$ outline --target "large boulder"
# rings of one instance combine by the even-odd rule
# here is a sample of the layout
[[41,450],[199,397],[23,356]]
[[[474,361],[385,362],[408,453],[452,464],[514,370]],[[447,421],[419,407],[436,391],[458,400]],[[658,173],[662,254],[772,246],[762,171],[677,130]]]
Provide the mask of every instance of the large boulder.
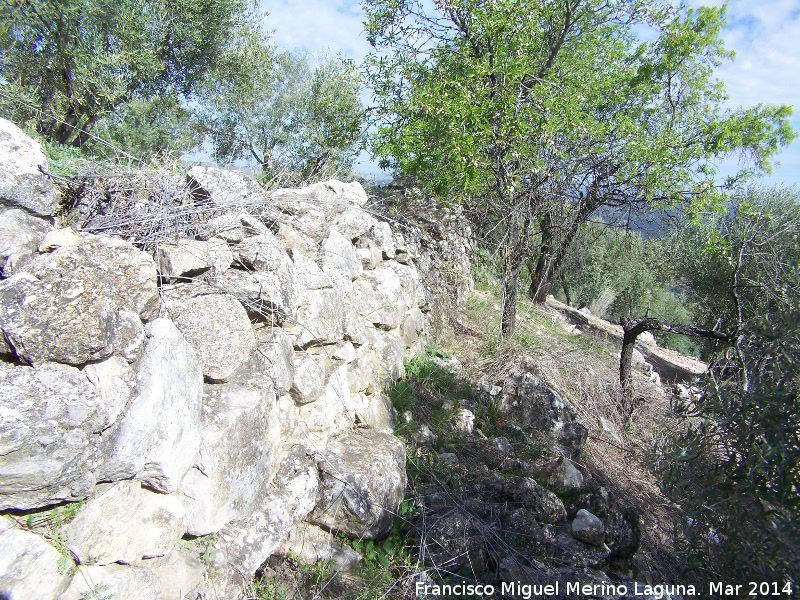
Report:
[[104,442],[106,462],[102,470],[102,479],[114,481],[126,478],[137,477],[155,489],[167,492],[175,491],[187,470],[194,464],[201,442],[201,412],[203,389],[201,365],[194,351],[170,320],[161,317],[146,326],[148,340],[142,357],[137,367],[137,385],[136,395],[125,410],[118,424],[109,430]]
[[567,518],[567,513],[562,501],[551,491],[538,484],[535,480],[528,478],[522,478],[512,485],[511,493],[515,500],[534,515],[535,519],[541,523],[553,524],[558,523]]
[[46,363],[36,368],[0,363],[0,509],[29,509],[48,505],[56,502],[82,499],[91,493],[96,479],[95,472],[101,461],[101,432],[113,422],[129,398],[134,384],[132,371],[125,361],[111,360],[91,366],[82,372],[73,367],[54,363]]
[[156,251],[156,260],[159,272],[164,279],[171,280],[192,277],[210,269],[212,265],[208,242],[186,239],[182,239],[172,242],[159,244]]
[[97,565],[83,566],[79,567],[69,587],[59,600],[106,600],[128,598],[135,598],[139,600],[156,600],[169,597],[162,594],[162,587],[157,574],[148,568],[131,566],[119,564],[112,564],[104,566]]
[[183,599],[203,582],[205,569],[203,563],[195,557],[182,551],[176,546],[167,555],[142,561],[144,567],[154,572],[160,581],[161,593],[160,597],[164,600]]
[[299,189],[281,188],[271,193],[270,198],[278,203],[281,208],[287,208],[296,212],[304,210],[304,205],[313,204],[324,206],[330,210],[341,206],[337,212],[343,212],[347,206],[357,206],[362,207],[368,202],[368,196],[360,183],[354,181],[348,184],[334,179],[317,183]]
[[126,242],[105,236],[85,236],[83,244],[60,247],[50,254],[43,254],[26,264],[24,271],[0,283],[0,327],[14,353],[21,359],[32,364],[48,361],[61,362],[78,366],[117,354],[134,361],[143,338],[141,320],[150,320],[158,309],[155,265],[151,258]]
[[255,180],[243,173],[206,166],[193,166],[187,173],[187,178],[195,196],[201,199],[209,201],[215,206],[223,208],[240,207],[247,205],[253,205],[263,201],[265,197],[263,190]]
[[320,499],[309,521],[314,524],[360,539],[380,539],[389,533],[393,525],[398,508],[404,497],[406,484],[405,457],[405,446],[399,439],[390,434],[372,429],[357,429],[330,441],[318,464],[321,478]]
[[163,290],[163,302],[171,319],[187,341],[195,350],[202,366],[204,377],[214,381],[226,381],[247,359],[255,344],[255,335],[246,311],[238,300],[229,294],[203,283],[194,283],[170,288]]
[[248,517],[278,469],[280,434],[275,392],[261,356],[256,353],[226,384],[205,384],[203,400],[202,441],[196,467],[189,470],[181,484],[180,491],[186,498],[188,532],[193,535],[204,535],[218,531],[231,521]]
[[160,494],[141,488],[141,482],[128,480],[111,485],[84,505],[73,520],[63,526],[62,533],[71,551],[78,557],[81,564],[108,565],[117,562],[128,564],[139,564],[142,559],[166,555],[186,531],[185,520],[186,510],[177,496]]
[[0,597],[12,600],[56,600],[67,587],[71,577],[69,571],[73,564],[71,559],[62,557],[59,551],[38,535],[20,528],[8,517],[0,516]]
[[357,254],[355,248],[349,239],[344,236],[337,230],[334,227],[322,244],[323,257],[322,258],[322,270],[338,279],[346,277],[351,280],[355,279],[364,272],[361,260]]
[[52,227],[47,221],[32,215],[21,209],[9,209],[0,213],[0,265],[4,265],[9,256],[18,256],[33,254],[41,241]]
[[0,118],[0,204],[19,207],[41,216],[53,215],[59,206],[60,195],[44,172],[48,170],[47,158],[40,144],[26,135],[23,131],[8,120]]
[[263,497],[255,511],[246,519],[230,525],[217,534],[214,544],[208,553],[210,560],[208,579],[200,590],[208,600],[228,600],[238,598],[257,570],[277,548],[295,526],[307,516],[314,506],[318,492],[319,478],[317,468],[307,456],[304,447],[295,447],[282,462],[273,485]]
[[98,288],[97,292],[113,299],[115,304],[137,313],[144,323],[159,315],[159,298],[156,274],[156,265],[151,257],[124,240],[106,235],[97,236],[82,234],[82,244],[61,246],[50,253],[40,254],[33,263],[25,266],[25,271],[48,283],[64,279],[82,283],[88,292],[91,287]]
[[569,458],[573,458],[580,454],[587,436],[587,430],[577,419],[575,409],[540,378],[528,371],[509,375],[502,384],[503,391],[500,397],[501,408],[519,422],[535,430],[545,433],[562,453]]

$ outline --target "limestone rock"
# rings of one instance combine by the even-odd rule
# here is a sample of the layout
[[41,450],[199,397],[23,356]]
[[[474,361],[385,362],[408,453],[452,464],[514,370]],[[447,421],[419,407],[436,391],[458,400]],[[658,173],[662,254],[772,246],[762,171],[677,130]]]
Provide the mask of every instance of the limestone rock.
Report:
[[314,401],[322,395],[332,370],[329,358],[324,353],[307,351],[295,352],[294,366],[295,376],[290,392],[296,403],[303,405]]
[[405,369],[403,361],[405,354],[405,350],[402,340],[395,334],[377,329],[371,329],[367,331],[367,336],[370,344],[378,354],[380,367],[384,379],[393,380],[403,377],[405,373]]
[[394,329],[400,326],[412,304],[406,291],[403,287],[403,283],[396,270],[389,263],[383,263],[371,271],[366,271],[363,275],[354,285],[361,294],[361,304],[358,310],[366,319],[377,327],[385,329]]
[[242,206],[256,203],[265,197],[263,190],[254,179],[242,173],[206,166],[193,166],[187,173],[189,184],[195,195],[208,200],[216,206],[225,208]]
[[156,260],[160,275],[169,280],[173,280],[192,277],[210,269],[212,265],[209,250],[209,244],[206,242],[188,239],[182,239],[172,242],[159,244],[156,251]]
[[68,571],[73,564],[70,559],[65,566],[60,553],[40,536],[17,527],[9,517],[0,516],[0,597],[16,600],[56,600],[69,584],[70,578]]
[[348,184],[334,179],[323,182],[316,183],[300,189],[290,189],[282,188],[271,193],[270,198],[283,204],[288,200],[294,199],[309,202],[316,202],[322,204],[334,204],[342,206],[353,205],[362,207],[368,202],[368,197],[361,184],[355,181]]
[[185,598],[187,594],[196,588],[202,583],[204,575],[204,566],[200,560],[183,552],[176,547],[165,556],[144,560],[141,565],[154,572],[160,583],[161,592],[160,598],[164,600],[181,599]]
[[20,207],[40,216],[47,216],[55,214],[60,201],[60,195],[48,178],[40,169],[48,170],[47,158],[40,144],[25,134],[22,130],[6,119],[0,119],[0,204]]
[[358,421],[376,429],[391,433],[394,431],[398,416],[396,410],[388,396],[382,393],[378,393],[370,395],[360,393],[354,394],[353,401],[355,408]]
[[404,496],[406,483],[404,443],[392,435],[372,429],[358,429],[330,441],[319,464],[321,480],[321,497],[309,521],[317,525],[361,539],[380,539],[390,531],[398,508]]
[[175,491],[185,473],[194,462],[200,446],[201,436],[201,414],[203,383],[201,367],[195,353],[171,321],[161,317],[146,326],[148,340],[142,358],[137,366],[138,385],[136,395],[125,410],[118,424],[109,431],[104,443],[107,459],[102,471],[102,479],[113,481],[124,478],[136,477],[156,489],[167,492]]
[[285,263],[289,258],[279,239],[269,232],[265,232],[256,236],[248,237],[236,245],[233,250],[238,263],[248,270],[259,271],[274,271],[281,263]]
[[353,564],[361,560],[361,556],[348,545],[330,533],[318,527],[305,523],[301,523],[290,532],[279,548],[275,551],[275,555],[286,556],[290,554],[297,557],[306,564],[315,564],[320,561],[330,561],[335,569],[345,571]]
[[209,258],[211,266],[211,272],[216,281],[230,268],[234,260],[234,255],[226,241],[218,237],[212,237],[207,241]]
[[225,381],[248,357],[255,344],[255,336],[247,314],[240,302],[230,295],[205,284],[195,283],[163,290],[164,303],[170,317],[186,340],[195,350],[202,367],[204,376],[215,381]]
[[[107,427],[126,394],[125,388],[130,381],[122,383],[117,395],[106,393],[102,384],[94,386],[86,374],[73,367],[48,362],[36,368],[0,363],[0,509],[27,509],[43,506],[64,500],[77,500],[90,495],[96,479],[94,473],[101,457],[101,431]],[[103,365],[97,365],[96,370],[103,370]]]
[[303,348],[313,345],[338,343],[344,336],[343,322],[344,312],[342,295],[338,289],[329,288],[308,291],[301,300],[301,304],[298,308],[296,322],[284,324],[284,329],[295,338],[295,344]]
[[475,416],[470,410],[461,408],[455,412],[451,420],[451,424],[454,430],[454,431],[461,432],[472,433],[474,428]]
[[347,377],[347,382],[351,394],[356,394],[362,392],[368,395],[378,393],[381,389],[381,384],[379,372],[380,360],[375,350],[366,345],[362,345],[356,351],[356,359],[348,364]]
[[163,592],[158,576],[151,569],[118,564],[110,564],[105,566],[95,565],[79,567],[69,587],[59,600],[84,600],[88,599],[97,600],[132,598],[139,600],[157,600],[170,597],[162,594]]
[[[227,212],[223,214],[212,218],[202,225],[200,229],[201,238],[210,240],[215,237],[230,243],[237,243],[250,236],[269,232],[269,228],[255,217],[246,212],[235,213]],[[255,194],[260,194],[261,190],[255,190]]]
[[381,250],[384,259],[393,259],[395,255],[395,248],[393,232],[390,225],[383,221],[378,221],[373,227],[370,233],[370,237],[373,239]]
[[252,272],[236,269],[230,269],[224,272],[220,281],[222,288],[240,301],[249,313],[257,320],[268,320],[273,319],[279,324],[294,320],[299,300],[297,287],[292,277],[293,273],[290,268],[291,263],[287,261],[278,265],[276,270]]
[[362,268],[366,270],[373,270],[382,262],[383,254],[379,246],[370,238],[363,236],[356,240],[355,244],[357,256],[361,259]]
[[333,222],[334,227],[346,238],[351,241],[366,235],[377,225],[378,221],[363,209],[357,208],[349,208],[341,214],[337,216]]
[[572,522],[571,529],[573,537],[581,541],[594,546],[599,546],[603,545],[605,534],[605,527],[602,521],[593,514],[583,509],[578,511],[576,518]]
[[94,291],[112,299],[115,305],[136,312],[145,323],[158,316],[159,304],[155,263],[150,256],[122,239],[104,235],[94,236],[84,234],[82,244],[75,246],[63,246],[50,253],[38,256],[25,270],[40,280],[49,283],[65,279],[76,285],[80,283],[89,291]]
[[218,531],[231,521],[248,517],[277,470],[279,459],[280,434],[276,401],[273,385],[267,374],[259,369],[261,365],[258,357],[252,357],[226,384],[208,384],[204,385],[202,441],[196,467],[189,470],[181,483],[180,492],[186,499],[188,532],[193,535],[205,535]]
[[512,493],[514,498],[533,514],[538,522],[554,524],[566,519],[567,515],[566,510],[561,500],[554,493],[538,484],[535,480],[528,478],[522,478],[513,486]]
[[545,478],[548,484],[557,489],[563,490],[578,489],[583,485],[584,479],[583,475],[567,457],[561,456],[542,467],[542,471],[546,473]]
[[502,408],[517,419],[523,424],[545,433],[564,453],[567,457],[573,457],[580,453],[587,436],[587,430],[577,419],[574,408],[543,381],[531,372],[526,372],[519,374],[513,374],[506,378],[502,386],[503,390],[500,400]]
[[338,277],[340,272],[353,280],[363,273],[363,269],[361,260],[356,253],[355,248],[352,243],[334,228],[330,232],[327,238],[323,241],[322,246],[323,255],[322,262],[322,268],[324,272],[331,273]]
[[43,253],[50,252],[61,247],[68,246],[77,246],[81,244],[82,238],[80,234],[71,227],[68,227],[56,230],[52,230],[43,238],[38,247],[38,252]]
[[316,262],[300,251],[296,249],[292,249],[290,253],[292,258],[293,265],[292,270],[292,275],[298,288],[304,290],[317,290],[336,287],[342,277],[332,277],[329,273],[325,273]]
[[83,369],[83,373],[91,383],[100,399],[101,409],[104,414],[105,424],[110,425],[115,423],[132,396],[136,386],[136,377],[134,369],[121,357],[112,357],[102,362],[89,364]]
[[348,366],[342,363],[334,368],[329,377],[321,396],[313,402],[297,407],[297,418],[299,422],[298,441],[313,444],[315,448],[320,450],[326,446],[329,438],[337,435],[351,428],[356,419],[355,408],[347,382],[347,374]]
[[304,448],[296,446],[282,462],[280,469],[275,478],[275,484],[263,498],[256,510],[246,519],[220,531],[210,552],[211,560],[208,580],[200,589],[209,600],[229,600],[238,596],[260,566],[278,547],[292,529],[313,509],[318,491],[319,479],[317,468],[306,455]]
[[62,362],[78,366],[116,354],[129,354],[141,338],[141,325],[133,314],[146,321],[154,315],[158,307],[158,292],[156,286],[155,265],[149,257],[124,241],[104,236],[91,236],[78,246],[62,246],[51,253],[40,255],[25,265],[26,271],[0,283],[0,327],[17,355],[22,359],[33,364],[48,361]]
[[30,254],[36,251],[39,244],[52,227],[46,220],[34,216],[21,209],[8,209],[0,213],[0,264],[5,263],[9,256]]
[[88,501],[72,521],[63,526],[63,534],[70,548],[80,560],[81,564],[93,563],[101,566],[119,562],[127,564],[138,564],[144,558],[162,556],[168,553],[185,531],[185,508],[176,496],[159,494],[141,488],[140,482],[128,480],[111,485],[105,492]]
[[265,330],[261,330],[256,332],[257,347],[253,354],[254,358],[260,358],[263,362],[262,371],[270,377],[278,394],[288,393],[291,388],[295,376],[294,351],[291,339],[280,327],[272,327]]

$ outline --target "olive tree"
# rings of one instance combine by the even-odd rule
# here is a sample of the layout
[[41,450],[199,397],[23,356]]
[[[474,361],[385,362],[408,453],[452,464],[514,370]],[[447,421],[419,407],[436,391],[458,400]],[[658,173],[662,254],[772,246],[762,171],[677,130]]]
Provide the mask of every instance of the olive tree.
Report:
[[144,0],[6,0],[0,4],[0,49],[0,76],[4,83],[0,97],[0,110],[5,117],[32,126],[49,141],[80,147],[86,143],[95,124],[110,113],[136,99],[146,99],[159,94],[190,94],[240,27],[250,21],[253,14],[246,0],[174,0],[167,2]]
[[253,160],[267,177],[286,169],[304,178],[312,178],[349,168],[363,138],[364,111],[360,99],[361,86],[357,71],[351,63],[340,57],[323,57],[313,68],[307,55],[288,51],[277,51],[262,34],[252,31],[227,49],[217,67],[201,89],[195,119],[198,131],[210,142],[215,158],[222,161]]

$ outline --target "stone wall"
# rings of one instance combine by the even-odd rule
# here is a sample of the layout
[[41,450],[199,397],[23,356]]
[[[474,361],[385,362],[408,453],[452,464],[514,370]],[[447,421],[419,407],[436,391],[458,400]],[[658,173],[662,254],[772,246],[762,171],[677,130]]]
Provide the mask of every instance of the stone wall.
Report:
[[[459,277],[445,276],[458,290],[469,285],[469,268],[457,254],[468,242],[448,242],[449,259],[438,260],[428,234],[409,225],[399,229],[371,214],[362,186],[333,181],[266,194],[243,174],[196,166],[187,173],[188,196],[174,200],[170,215],[192,214],[191,234],[137,246],[119,236],[99,235],[88,219],[74,229],[54,226],[59,194],[38,166],[47,167],[41,148],[10,123],[0,120],[0,331],[0,596],[24,599],[82,598],[96,585],[121,597],[133,590],[138,599],[174,598],[192,591],[210,599],[236,599],[260,566],[295,529],[319,526],[354,537],[380,538],[390,530],[406,484],[404,445],[392,435],[396,414],[383,389],[388,380],[403,376],[403,356],[420,351],[431,334],[440,298],[454,295],[448,286],[426,287],[425,281],[444,281],[436,269],[454,259],[462,265]],[[62,525],[58,504],[79,502],[74,518]],[[130,228],[152,226],[133,209]],[[156,201],[143,193],[135,205],[146,209]]]

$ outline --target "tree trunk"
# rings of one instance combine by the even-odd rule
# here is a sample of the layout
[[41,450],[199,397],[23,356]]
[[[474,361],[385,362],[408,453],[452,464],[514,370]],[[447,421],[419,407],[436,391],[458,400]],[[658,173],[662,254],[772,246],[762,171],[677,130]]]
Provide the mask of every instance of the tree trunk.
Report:
[[687,325],[668,323],[663,323],[653,318],[644,318],[630,319],[624,316],[620,321],[624,331],[623,342],[620,360],[620,381],[622,388],[622,397],[621,406],[624,420],[626,424],[630,421],[633,409],[632,357],[637,337],[645,331],[657,330],[684,335],[714,339],[722,341],[734,341],[737,337],[737,333],[730,333],[713,330],[709,330]]
[[546,213],[542,219],[540,226],[541,241],[538,258],[535,264],[531,261],[528,261],[528,268],[531,280],[530,286],[528,290],[528,295],[531,300],[535,301],[537,297],[541,297],[541,289],[544,284],[549,268],[551,246],[553,239],[552,220],[550,214]]
[[513,254],[507,259],[505,268],[501,325],[501,338],[506,339],[513,338],[515,333],[516,317],[517,292],[519,277],[523,264],[523,258],[520,252],[515,250]]

